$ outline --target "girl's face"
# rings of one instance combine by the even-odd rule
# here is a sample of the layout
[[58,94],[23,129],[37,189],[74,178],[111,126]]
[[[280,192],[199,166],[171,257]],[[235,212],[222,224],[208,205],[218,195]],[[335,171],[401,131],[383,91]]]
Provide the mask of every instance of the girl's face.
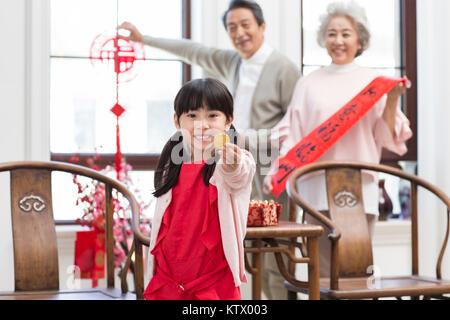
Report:
[[233,119],[227,119],[226,115],[222,112],[217,110],[210,110],[203,107],[199,109],[182,114],[179,118],[174,113],[174,122],[177,129],[182,131],[183,139],[187,146],[190,146],[193,155],[199,152],[203,153],[213,147],[214,136],[229,130]]
[[328,53],[331,58],[333,63],[339,65],[344,65],[352,62],[355,58],[356,54],[361,47],[357,31],[354,26],[354,25],[350,19],[344,16],[336,16],[331,19],[326,30],[326,46]]

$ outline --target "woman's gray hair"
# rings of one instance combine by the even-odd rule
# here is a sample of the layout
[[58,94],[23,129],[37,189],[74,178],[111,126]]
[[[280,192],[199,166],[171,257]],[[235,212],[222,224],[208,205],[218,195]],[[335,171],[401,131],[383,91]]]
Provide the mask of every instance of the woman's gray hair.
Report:
[[348,2],[338,2],[330,3],[327,8],[327,12],[320,17],[320,25],[317,36],[317,41],[321,47],[325,47],[326,35],[328,24],[330,23],[331,19],[337,16],[344,16],[350,19],[355,25],[361,47],[357,52],[355,56],[356,57],[360,56],[369,46],[370,42],[370,33],[368,25],[368,20],[366,14],[365,9],[353,1]]

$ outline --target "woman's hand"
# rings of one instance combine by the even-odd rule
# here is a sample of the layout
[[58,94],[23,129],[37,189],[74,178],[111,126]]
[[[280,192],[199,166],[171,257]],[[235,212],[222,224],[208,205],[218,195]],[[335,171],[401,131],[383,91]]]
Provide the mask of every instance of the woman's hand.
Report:
[[242,151],[237,145],[230,143],[226,143],[220,150],[222,160],[221,164],[224,170],[224,171],[229,172],[235,171],[238,167],[242,157]]
[[265,176],[263,184],[263,192],[268,195],[270,194],[273,188],[272,181],[272,176],[273,175],[269,174]]
[[[400,96],[406,92],[407,88],[403,82],[399,82],[387,95],[386,106],[383,114],[383,118],[389,129],[393,137],[395,136],[395,122],[398,103]],[[409,80],[405,77],[406,81],[409,82]]]
[[399,82],[387,95],[387,98],[390,99],[397,101],[399,97],[405,93],[407,88],[404,86],[403,82]]
[[118,28],[118,30],[123,29],[129,31],[130,33],[128,36],[118,35],[119,39],[122,39],[135,42],[142,42],[143,35],[139,32],[139,31],[132,23],[128,22],[123,22]]

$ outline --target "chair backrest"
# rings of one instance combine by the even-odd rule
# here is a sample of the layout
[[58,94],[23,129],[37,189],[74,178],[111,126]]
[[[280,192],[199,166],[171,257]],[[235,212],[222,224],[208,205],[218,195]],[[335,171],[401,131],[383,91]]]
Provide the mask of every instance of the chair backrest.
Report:
[[15,285],[15,291],[48,290],[59,290],[58,259],[56,236],[53,218],[50,171],[31,169],[17,169],[11,171],[11,205],[14,251]]
[[341,231],[342,235],[339,241],[339,276],[355,276],[359,277],[367,275],[367,268],[373,264],[372,247],[362,195],[361,171],[353,169],[344,168],[340,169],[330,169],[326,170],[326,183],[329,213],[331,219]]
[[[49,162],[13,162],[0,164],[0,172],[10,172],[11,188],[11,206],[14,253],[15,291],[59,290],[58,258],[55,222],[53,217],[51,175],[52,171],[65,172],[84,176],[105,184],[105,216],[106,224],[105,231],[106,275],[108,288],[114,288],[114,266],[113,205],[112,190],[114,189],[121,193],[129,202],[132,213],[133,230],[137,230],[134,235],[135,239],[145,238],[139,231],[139,205],[133,194],[121,183],[97,171],[76,165],[51,161]],[[137,262],[134,267],[136,292],[141,294],[143,290],[143,266]],[[135,253],[135,261],[143,261],[141,246],[133,245],[133,249],[139,247]],[[127,271],[122,278],[122,291],[124,291],[124,284]],[[131,253],[128,258],[131,260]]]
[[[416,176],[392,167],[378,164],[344,161],[327,161],[307,165],[294,172],[287,183],[287,192],[291,199],[305,211],[321,222],[331,231],[328,237],[332,242],[331,267],[331,287],[337,288],[339,275],[355,275],[365,273],[365,268],[371,264],[372,256],[369,252],[370,242],[368,238],[369,234],[363,208],[360,170],[366,170],[386,173],[409,181],[411,185],[411,197],[410,201],[411,215],[411,239],[412,275],[419,275],[417,191],[418,185],[429,191],[442,201],[446,207],[447,220],[446,233],[436,264],[436,277],[441,280],[441,267],[450,234],[450,199],[444,192],[428,182]],[[328,199],[330,211],[330,217],[326,217],[304,200],[298,193],[296,189],[296,181],[311,172],[326,170]]]

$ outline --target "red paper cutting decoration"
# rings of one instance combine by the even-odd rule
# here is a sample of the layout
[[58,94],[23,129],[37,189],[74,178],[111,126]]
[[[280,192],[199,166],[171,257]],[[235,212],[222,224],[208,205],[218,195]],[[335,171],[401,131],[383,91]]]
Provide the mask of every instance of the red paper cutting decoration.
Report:
[[118,76],[118,82],[127,82],[133,80],[137,74],[134,68],[136,61],[145,60],[145,55],[144,46],[141,44],[128,41],[123,39],[119,39],[117,35],[106,31],[105,33],[99,34],[94,40],[91,45],[90,52],[90,60],[93,65],[101,64],[106,62],[110,62],[114,63],[114,73]]

